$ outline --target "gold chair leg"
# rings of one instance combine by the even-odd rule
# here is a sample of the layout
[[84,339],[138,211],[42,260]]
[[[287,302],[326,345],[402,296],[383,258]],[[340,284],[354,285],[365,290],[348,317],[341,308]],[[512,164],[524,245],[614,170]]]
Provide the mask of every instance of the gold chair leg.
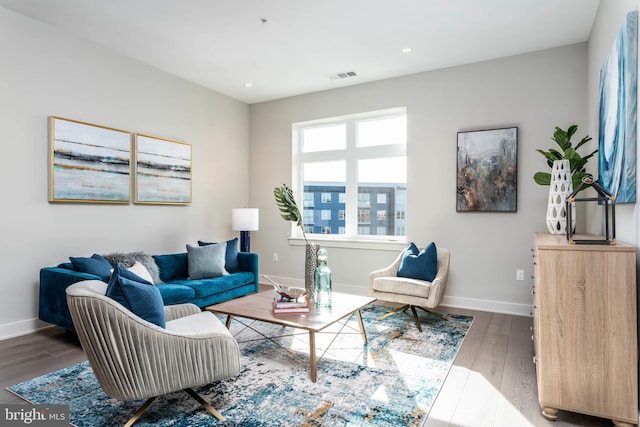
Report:
[[197,401],[212,415],[222,422],[227,421],[216,409],[203,399],[200,395],[190,388],[187,388],[183,390]]
[[386,313],[376,318],[376,321],[382,320],[389,317],[399,313],[405,311],[409,308],[411,309],[417,328],[421,333],[422,330],[416,308],[418,308],[424,311],[434,315],[442,319],[443,320],[448,321],[449,319],[448,317],[437,312],[427,309],[423,307],[411,305],[405,305],[401,307]]
[[415,307],[420,309],[431,314],[436,316],[443,320],[448,321],[450,320],[450,317],[434,311],[428,309],[423,307],[417,306],[415,306]]
[[404,311],[409,308],[409,305],[405,305],[403,306],[398,308],[382,315],[377,318],[376,317],[376,321],[382,320],[386,318],[396,314],[400,312]]
[[410,306],[416,325],[419,332],[422,332],[422,329],[420,323],[415,306],[411,305]]
[[149,407],[157,397],[157,396],[147,399],[144,403],[134,414],[127,422],[124,426],[125,427],[131,427]]

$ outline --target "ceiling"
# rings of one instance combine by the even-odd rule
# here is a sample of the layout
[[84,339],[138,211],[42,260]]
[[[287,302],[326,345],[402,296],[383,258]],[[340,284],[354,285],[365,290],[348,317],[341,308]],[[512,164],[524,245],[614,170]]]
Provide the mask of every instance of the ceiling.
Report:
[[[247,103],[252,103],[497,58],[585,41],[589,35],[600,0],[54,0],[0,0],[0,5],[163,70]],[[357,76],[341,79],[331,78],[335,73],[354,71]],[[401,52],[406,47],[413,49],[409,54]]]

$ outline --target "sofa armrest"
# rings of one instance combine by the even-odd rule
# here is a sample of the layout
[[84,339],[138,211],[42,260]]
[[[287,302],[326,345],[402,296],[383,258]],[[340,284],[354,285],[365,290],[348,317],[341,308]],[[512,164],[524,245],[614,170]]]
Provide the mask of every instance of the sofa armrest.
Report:
[[370,273],[368,283],[369,295],[372,295],[374,279],[381,277],[397,277],[397,272],[401,263],[404,252],[403,250],[396,258],[393,263],[388,266]]
[[58,267],[45,267],[40,270],[39,311],[39,319],[46,322],[74,331],[75,330],[68,307],[66,297],[66,288],[74,283],[85,280],[100,280],[100,277],[94,275],[76,271]]
[[255,290],[257,293],[259,281],[259,261],[257,253],[243,252],[238,252],[238,261],[240,269],[244,271],[252,272],[254,276],[254,280]]
[[202,311],[197,305],[189,303],[185,303],[183,304],[179,304],[167,306],[164,307],[165,313],[166,321],[169,321],[199,313]]

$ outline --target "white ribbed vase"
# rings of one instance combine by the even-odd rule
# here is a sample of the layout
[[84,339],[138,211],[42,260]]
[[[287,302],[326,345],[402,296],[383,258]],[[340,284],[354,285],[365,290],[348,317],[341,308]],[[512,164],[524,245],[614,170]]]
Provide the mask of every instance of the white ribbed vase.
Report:
[[[552,167],[546,221],[549,232],[553,234],[565,234],[567,225],[566,197],[573,192],[572,177],[568,160],[555,160]],[[575,228],[575,203],[571,203],[572,215],[572,223],[570,227]]]

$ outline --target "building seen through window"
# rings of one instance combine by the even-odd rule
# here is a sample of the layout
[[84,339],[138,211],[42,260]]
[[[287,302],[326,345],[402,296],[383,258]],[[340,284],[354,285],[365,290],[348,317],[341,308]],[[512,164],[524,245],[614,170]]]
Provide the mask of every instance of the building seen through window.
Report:
[[[406,186],[386,183],[359,186],[358,205],[358,235],[388,235],[392,236],[403,235],[406,225],[405,217],[406,205]],[[304,187],[305,201],[304,215],[305,233],[316,234],[344,234],[346,224],[345,209],[345,199],[339,195],[345,193],[345,186],[319,182],[306,182]],[[374,199],[377,203],[368,203]],[[326,195],[333,194],[332,198]]]

